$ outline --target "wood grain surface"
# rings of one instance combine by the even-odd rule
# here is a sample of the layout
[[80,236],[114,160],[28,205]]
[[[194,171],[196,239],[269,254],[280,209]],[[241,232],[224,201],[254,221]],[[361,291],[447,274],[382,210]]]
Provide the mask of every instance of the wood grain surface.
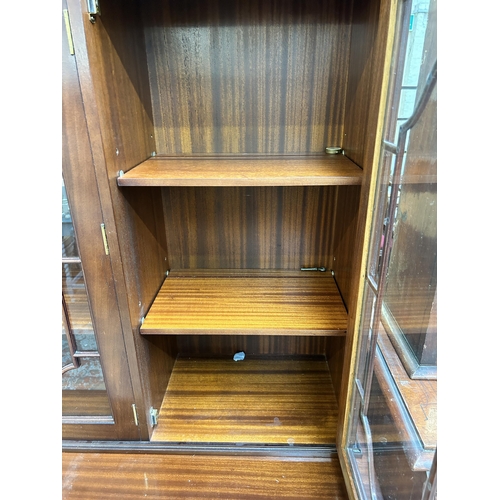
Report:
[[247,355],[262,356],[266,355],[295,356],[325,355],[327,339],[335,339],[343,337],[301,336],[267,335],[176,335],[179,356],[210,357],[232,356],[235,352],[244,351]]
[[106,390],[62,390],[62,412],[63,416],[112,416],[112,411],[110,407],[108,395]]
[[229,455],[185,455],[118,453],[92,453],[64,452],[62,456],[62,500],[135,500],[140,498],[167,499],[171,500],[184,499],[266,499],[273,498],[303,500],[348,500],[337,455],[326,458],[251,457]]
[[148,159],[119,177],[117,181],[119,186],[277,186],[300,185],[354,185],[361,184],[362,170],[342,154],[326,155],[318,156],[258,156],[168,157],[156,156]]
[[292,153],[322,152],[326,146],[338,146],[342,139],[350,32],[350,3],[340,1],[316,0],[272,0],[265,2],[248,2],[244,0],[192,0],[188,2],[142,2],[155,133],[158,154],[211,153]]
[[177,271],[171,272],[164,282],[141,327],[141,334],[219,334],[316,335],[345,335],[347,315],[333,278],[329,272],[243,271]]
[[335,443],[338,408],[327,363],[324,358],[306,360],[292,359],[246,359],[237,363],[231,357],[224,359],[205,359],[177,358],[159,415],[159,423],[152,436],[153,441],[215,443],[268,443],[289,445],[304,444],[330,445]]
[[335,186],[285,187],[268,187],[252,187],[196,188],[174,187],[162,188],[166,238],[171,269],[284,269],[297,270],[304,266],[333,268],[333,216],[335,204]]

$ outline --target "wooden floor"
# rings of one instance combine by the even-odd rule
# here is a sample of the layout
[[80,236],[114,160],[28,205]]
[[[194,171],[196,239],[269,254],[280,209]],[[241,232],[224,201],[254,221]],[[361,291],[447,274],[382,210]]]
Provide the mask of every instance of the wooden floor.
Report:
[[172,500],[179,499],[278,499],[315,500],[327,499],[348,500],[337,455],[327,458],[261,457],[217,455],[190,455],[63,452],[62,465],[62,500],[103,500],[112,499],[127,500],[159,498]]
[[319,357],[308,359],[247,359],[236,362],[231,359],[205,359],[177,358],[160,411],[157,426],[152,437],[153,441],[203,443],[222,443],[245,444],[268,443],[286,445],[331,445],[335,443],[338,415],[338,407],[326,359]]

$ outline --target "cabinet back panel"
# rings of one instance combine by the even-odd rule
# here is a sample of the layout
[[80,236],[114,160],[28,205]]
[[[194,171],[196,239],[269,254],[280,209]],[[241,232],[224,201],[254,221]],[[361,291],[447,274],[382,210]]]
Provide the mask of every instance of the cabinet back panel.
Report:
[[166,1],[151,1],[144,2],[143,14],[157,148],[158,154],[223,153],[319,153],[327,146],[340,144],[342,140],[350,31],[350,2],[322,0],[210,0]]
[[254,356],[263,355],[287,356],[296,355],[324,355],[326,351],[326,337],[298,336],[288,336],[222,335],[186,335],[177,337],[177,343],[179,355],[200,357],[201,356],[227,356],[231,357],[237,352],[244,351],[246,355]]
[[162,189],[169,260],[171,269],[298,269],[302,266],[312,267],[323,266],[331,268],[333,260],[333,230],[332,223],[335,201],[335,186],[296,187],[212,187],[208,188],[168,187]]

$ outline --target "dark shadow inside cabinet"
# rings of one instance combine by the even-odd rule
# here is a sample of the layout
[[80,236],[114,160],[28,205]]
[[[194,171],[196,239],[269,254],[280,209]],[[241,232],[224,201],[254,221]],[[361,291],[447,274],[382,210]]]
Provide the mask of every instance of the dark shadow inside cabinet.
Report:
[[[310,0],[237,1],[213,0],[123,2],[107,0],[95,25],[84,26],[94,78],[92,85],[97,110],[115,228],[124,286],[117,291],[125,314],[124,324],[132,333],[128,354],[136,361],[135,384],[141,388],[138,404],[148,423],[148,437],[157,442],[196,443],[334,445],[349,311],[355,292],[355,250],[359,218],[363,216],[362,177],[372,140],[366,129],[375,121],[378,98],[370,56],[378,28],[379,2]],[[327,155],[324,149],[338,145],[344,151],[337,155]],[[149,418],[150,409],[159,411],[157,425]],[[234,353],[245,352],[245,360],[233,361]]]

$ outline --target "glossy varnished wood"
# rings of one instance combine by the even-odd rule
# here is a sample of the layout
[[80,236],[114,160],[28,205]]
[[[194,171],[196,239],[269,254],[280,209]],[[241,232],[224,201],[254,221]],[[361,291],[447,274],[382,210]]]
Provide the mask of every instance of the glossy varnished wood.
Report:
[[350,3],[341,1],[315,0],[273,0],[265,2],[248,2],[244,0],[196,0],[188,2],[142,2],[151,86],[157,154],[210,153],[320,153],[326,146],[339,145],[342,139],[350,32]]
[[335,186],[303,186],[267,187],[207,187],[203,188],[173,187],[162,188],[165,225],[170,265],[172,269],[289,269],[297,270],[304,266],[333,268],[333,217],[335,201]]
[[112,416],[112,411],[109,404],[109,399],[106,390],[62,390],[62,412],[63,416]]
[[251,457],[228,455],[191,455],[112,453],[90,453],[64,452],[62,458],[62,500],[118,500],[148,498],[176,500],[201,498],[206,499],[267,499],[272,498],[310,500],[348,500],[337,457],[333,455],[326,458]]
[[225,359],[177,359],[159,415],[159,423],[153,434],[152,440],[159,441],[193,443],[266,443],[296,445],[303,444],[330,445],[335,443],[338,408],[326,359],[299,360],[295,359],[247,359],[237,362],[229,357]]
[[168,380],[168,367],[173,355],[169,345],[161,345],[160,338],[153,342],[146,341],[138,335],[139,321],[156,294],[168,265],[164,239],[161,204],[157,199],[161,193],[143,190],[128,199],[115,183],[119,170],[127,170],[148,158],[155,147],[150,91],[144,38],[139,2],[126,2],[125,6],[122,0],[108,0],[94,24],[89,22],[87,2],[79,0],[69,0],[72,29],[82,85],[82,94],[94,162],[102,209],[102,221],[106,226],[114,283],[127,350],[128,370],[134,386],[134,400],[143,425],[136,427],[131,412],[131,404],[127,404],[128,419],[143,439],[148,439],[148,412],[150,407],[160,403]]
[[[193,356],[216,357],[227,356],[231,357],[236,352],[244,351],[248,355],[262,356],[267,355],[325,355],[327,337],[321,336],[297,336],[275,335],[243,335],[184,335],[176,336],[179,355],[184,356],[189,355]],[[340,338],[338,337],[328,337],[329,338]]]
[[123,186],[278,186],[301,185],[352,185],[361,184],[362,170],[342,154],[326,155],[318,156],[274,156],[192,157],[152,157],[127,172],[118,178],[118,185]]
[[347,322],[347,314],[332,276],[329,272],[255,271],[248,270],[236,271],[221,270],[213,271],[185,271],[175,270],[167,277],[141,327],[141,334],[199,334],[336,335],[344,335]]
[[[77,239],[93,326],[99,347],[100,357],[111,409],[114,419],[114,425],[86,424],[79,425],[63,424],[62,436],[66,439],[139,439],[138,429],[130,417],[130,409],[134,397],[116,294],[114,276],[109,256],[105,255],[100,225],[103,221],[101,192],[94,171],[96,158],[92,138],[89,134],[89,117],[84,103],[86,67],[77,55],[84,52],[85,45],[81,40],[81,21],[80,4],[70,0],[63,3],[63,8],[69,8],[71,25],[75,46],[76,55],[70,55],[65,26],[62,21],[62,170]],[[92,411],[93,403],[85,410],[88,399],[80,398],[80,415],[85,415]],[[80,299],[85,301],[86,297],[80,295]]]

